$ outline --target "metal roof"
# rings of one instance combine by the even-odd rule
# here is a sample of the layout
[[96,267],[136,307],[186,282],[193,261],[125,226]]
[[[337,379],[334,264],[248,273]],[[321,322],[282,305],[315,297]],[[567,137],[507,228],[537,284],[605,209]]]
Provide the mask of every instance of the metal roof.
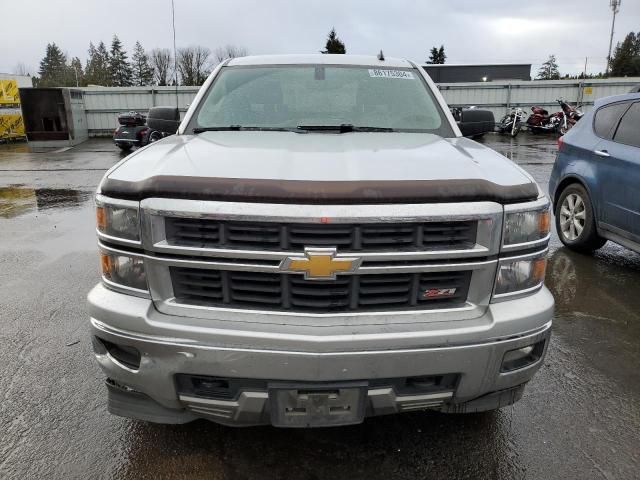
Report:
[[409,68],[414,67],[411,63],[405,59],[393,58],[388,57],[381,61],[376,56],[333,54],[302,54],[298,55],[267,55],[240,57],[232,59],[227,65],[232,66],[257,65],[284,65],[307,64],[348,65],[386,67]]
[[532,63],[498,63],[476,64],[455,64],[451,63],[439,64],[431,64],[427,63],[422,65],[423,67],[434,68],[460,67],[482,67],[505,66],[527,66],[531,67]]

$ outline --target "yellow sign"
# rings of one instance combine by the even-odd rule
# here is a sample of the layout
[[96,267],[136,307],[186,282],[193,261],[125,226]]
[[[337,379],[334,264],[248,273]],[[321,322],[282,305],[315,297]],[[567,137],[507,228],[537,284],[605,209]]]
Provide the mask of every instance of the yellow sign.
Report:
[[589,86],[585,87],[584,86],[583,92],[584,90],[584,94],[589,95],[593,94],[593,87]]
[[4,113],[0,112],[0,138],[8,138],[25,137],[25,130],[21,112],[20,114],[18,109],[18,113]]
[[320,280],[335,279],[337,273],[353,272],[358,268],[361,262],[361,258],[335,258],[337,252],[335,248],[305,248],[305,257],[287,257],[283,261],[279,269],[291,272],[304,272],[305,279],[316,279]]
[[0,79],[0,104],[7,104],[16,105],[20,103],[19,96],[18,88],[16,80],[4,80]]

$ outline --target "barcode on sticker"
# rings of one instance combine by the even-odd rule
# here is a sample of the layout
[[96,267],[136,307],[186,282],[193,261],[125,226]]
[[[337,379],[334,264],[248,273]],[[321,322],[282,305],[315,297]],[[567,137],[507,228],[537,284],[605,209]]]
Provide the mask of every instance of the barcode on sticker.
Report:
[[376,69],[368,69],[370,77],[377,78],[407,79],[414,79],[413,73],[408,71],[398,70]]

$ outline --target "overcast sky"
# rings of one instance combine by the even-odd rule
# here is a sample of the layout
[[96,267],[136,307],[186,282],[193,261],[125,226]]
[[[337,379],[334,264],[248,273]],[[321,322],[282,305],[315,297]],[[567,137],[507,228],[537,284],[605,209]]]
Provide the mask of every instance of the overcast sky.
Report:
[[[375,54],[381,49],[389,56],[405,57],[420,62],[426,61],[431,46],[444,44],[448,63],[488,63],[521,62],[534,64],[533,72],[552,52],[558,56],[561,73],[581,72],[588,56],[588,72],[604,71],[611,23],[609,0],[533,0],[510,2],[502,0],[320,0],[175,0],[176,14],[177,46],[200,44],[212,49],[227,44],[243,45],[253,54],[280,53],[315,53],[323,48],[327,32],[334,26],[347,47],[347,54]],[[55,42],[70,56],[78,56],[85,62],[89,41],[110,43],[113,33],[117,34],[129,51],[138,39],[146,49],[172,46],[171,0],[0,0],[10,12],[11,21],[2,22],[2,41],[0,45],[0,72],[11,72],[20,61],[36,72],[48,42]],[[616,40],[620,40],[631,30],[640,31],[640,0],[623,0],[616,22]]]

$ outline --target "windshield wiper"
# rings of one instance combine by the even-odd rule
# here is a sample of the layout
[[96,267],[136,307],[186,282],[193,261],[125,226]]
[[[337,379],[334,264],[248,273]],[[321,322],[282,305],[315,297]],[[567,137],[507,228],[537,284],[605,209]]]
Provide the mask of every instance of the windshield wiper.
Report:
[[297,130],[314,131],[324,131],[331,132],[335,131],[340,133],[357,132],[394,132],[396,129],[385,127],[378,127],[356,126],[352,124],[342,124],[338,125],[301,125],[297,126]]
[[341,124],[339,125],[300,125],[295,128],[277,127],[244,126],[240,125],[219,126],[211,127],[197,127],[193,129],[193,134],[197,134],[212,131],[281,131],[303,133],[310,131],[320,131],[346,133],[351,132],[392,132],[397,131],[392,128],[380,127],[355,126],[351,124]]
[[239,125],[231,125],[227,126],[207,127],[197,127],[193,129],[193,133],[197,134],[210,131],[287,131],[289,132],[297,130],[291,128],[271,127],[244,126]]

